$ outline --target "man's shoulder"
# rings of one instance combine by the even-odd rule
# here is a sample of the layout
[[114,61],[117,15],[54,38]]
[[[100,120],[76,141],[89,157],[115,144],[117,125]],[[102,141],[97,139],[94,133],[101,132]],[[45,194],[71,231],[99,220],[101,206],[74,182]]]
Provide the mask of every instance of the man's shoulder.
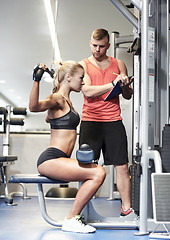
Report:
[[111,56],[109,56],[110,60],[110,61],[114,62],[118,62],[119,60],[118,59]]
[[79,62],[85,69],[86,65],[86,59],[88,58],[82,60]]

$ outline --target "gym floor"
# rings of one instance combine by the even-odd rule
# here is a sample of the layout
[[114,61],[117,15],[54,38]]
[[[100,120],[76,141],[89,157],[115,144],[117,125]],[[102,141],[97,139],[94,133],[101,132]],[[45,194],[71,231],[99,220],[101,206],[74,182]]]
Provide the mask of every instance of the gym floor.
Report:
[[[38,198],[34,196],[29,199],[23,199],[20,197],[14,197],[14,203],[18,204],[15,206],[8,206],[4,201],[4,199],[0,199],[0,239],[3,240],[54,240],[77,240],[75,239],[84,240],[98,240],[102,239],[111,240],[116,240],[120,239],[127,240],[146,240],[150,239],[149,235],[141,236],[135,236],[134,234],[139,231],[136,229],[97,229],[96,233],[90,234],[82,234],[76,233],[64,232],[59,228],[52,226],[45,222],[41,215],[39,208]],[[119,217],[121,204],[119,200],[109,201],[105,198],[96,198],[91,200],[94,207],[97,212],[103,216],[108,217]],[[73,202],[72,199],[54,199],[47,199],[46,202],[47,206],[47,210],[50,216],[55,219],[59,220],[63,220],[67,214]]]

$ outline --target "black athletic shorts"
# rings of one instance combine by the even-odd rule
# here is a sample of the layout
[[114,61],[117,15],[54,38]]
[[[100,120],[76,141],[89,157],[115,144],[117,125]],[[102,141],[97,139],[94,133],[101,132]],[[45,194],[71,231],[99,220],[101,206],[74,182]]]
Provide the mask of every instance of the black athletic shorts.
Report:
[[102,150],[105,165],[120,165],[127,164],[128,162],[127,138],[126,131],[124,126],[121,120],[120,121],[108,122],[100,122],[82,121],[80,127],[79,146],[80,146],[84,143],[88,144],[94,152],[94,160],[98,160],[100,156],[101,150]]
[[37,163],[37,167],[42,163],[48,160],[55,159],[62,157],[69,158],[64,152],[59,149],[51,147],[52,148],[48,148],[43,152],[42,152],[38,159]]

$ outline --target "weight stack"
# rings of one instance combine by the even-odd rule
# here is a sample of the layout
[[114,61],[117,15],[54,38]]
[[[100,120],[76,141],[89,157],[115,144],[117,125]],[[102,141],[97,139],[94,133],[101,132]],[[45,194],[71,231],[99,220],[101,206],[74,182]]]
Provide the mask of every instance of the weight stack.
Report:
[[160,155],[161,153],[162,165],[162,171],[165,173],[170,173],[170,124],[166,124],[162,132],[162,146],[161,151]]
[[131,206],[137,215],[139,216],[139,208],[140,200],[139,202],[140,198],[140,177],[137,176],[137,164],[133,163],[134,164],[129,167],[130,176],[131,192]]
[[[139,216],[140,212],[140,176],[138,176],[137,169],[137,164],[135,163],[132,164],[129,169],[131,180],[131,206],[137,215]],[[148,200],[148,209],[147,214],[149,218],[151,218],[153,217],[152,204],[152,200],[151,183],[151,174],[156,171],[155,170],[154,162],[151,158],[149,161],[148,178],[148,194],[147,192]]]

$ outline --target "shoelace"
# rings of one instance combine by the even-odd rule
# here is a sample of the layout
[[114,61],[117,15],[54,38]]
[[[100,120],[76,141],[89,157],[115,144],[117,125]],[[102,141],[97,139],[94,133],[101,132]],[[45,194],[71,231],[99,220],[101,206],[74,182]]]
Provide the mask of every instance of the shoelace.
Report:
[[78,220],[82,225],[86,225],[86,223],[84,221],[84,217],[82,216],[78,216],[80,215],[76,216],[76,220]]

